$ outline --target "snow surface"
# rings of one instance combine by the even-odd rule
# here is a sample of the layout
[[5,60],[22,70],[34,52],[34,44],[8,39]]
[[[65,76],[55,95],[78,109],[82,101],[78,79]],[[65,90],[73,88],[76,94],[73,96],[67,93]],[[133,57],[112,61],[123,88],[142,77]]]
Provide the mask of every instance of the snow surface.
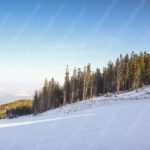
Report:
[[71,104],[63,107],[46,112],[37,116],[28,116],[22,117],[12,120],[0,120],[0,150],[150,150],[150,87],[139,89],[140,90],[120,94],[115,96],[115,94],[110,97],[100,97],[89,100],[82,101],[75,104]]

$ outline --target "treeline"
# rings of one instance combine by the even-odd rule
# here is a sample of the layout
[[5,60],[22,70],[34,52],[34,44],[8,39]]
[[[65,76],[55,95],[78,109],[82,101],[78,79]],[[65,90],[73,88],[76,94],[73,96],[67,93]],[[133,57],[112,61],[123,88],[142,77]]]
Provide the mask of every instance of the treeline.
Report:
[[15,114],[13,115],[19,116],[31,114],[33,113],[33,101],[31,100],[20,100],[6,104],[0,106],[0,119],[8,118],[7,117],[7,115],[10,113]]
[[40,113],[48,110],[54,108],[70,103],[78,102],[79,101],[88,99],[110,92],[108,93],[117,92],[131,90],[150,84],[150,54],[146,53],[146,52],[138,54],[135,54],[133,51],[130,57],[127,53],[125,56],[120,55],[120,56],[114,64],[112,61],[109,61],[107,67],[104,67],[102,73],[98,67],[94,73],[91,69],[91,68],[90,64],[89,64],[83,68],[85,69],[77,68],[75,67],[71,76],[69,72],[68,65],[67,67],[65,77],[64,85],[62,86],[52,78],[51,81],[45,80],[45,84],[41,90],[35,92],[34,99],[33,108],[34,114]]
[[9,115],[10,113],[17,117],[18,116],[20,116],[29,115],[33,113],[32,108],[33,107],[27,106],[19,106],[15,108],[12,108],[6,111],[6,114]]

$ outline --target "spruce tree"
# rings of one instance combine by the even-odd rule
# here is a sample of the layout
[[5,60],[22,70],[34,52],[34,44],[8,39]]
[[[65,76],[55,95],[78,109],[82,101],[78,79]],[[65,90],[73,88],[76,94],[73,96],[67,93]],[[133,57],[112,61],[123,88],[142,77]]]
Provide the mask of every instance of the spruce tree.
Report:
[[65,77],[64,90],[64,96],[63,103],[65,106],[65,104],[70,102],[70,82],[69,73],[69,69],[67,65]]

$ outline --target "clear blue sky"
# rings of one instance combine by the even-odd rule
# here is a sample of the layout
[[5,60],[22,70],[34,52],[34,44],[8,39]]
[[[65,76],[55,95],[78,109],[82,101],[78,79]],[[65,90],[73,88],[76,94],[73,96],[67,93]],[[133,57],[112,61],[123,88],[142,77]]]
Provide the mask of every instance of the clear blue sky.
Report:
[[26,81],[30,83],[38,81],[43,81],[45,77],[49,78],[54,77],[57,81],[62,81],[64,77],[64,71],[67,63],[71,69],[75,66],[82,67],[90,62],[93,68],[99,67],[102,68],[110,59],[114,60],[118,57],[120,53],[129,53],[133,50],[136,52],[145,51],[150,52],[150,43],[149,45],[150,37],[150,0],[23,0],[0,0],[0,66],[1,70],[0,77],[0,81],[26,82]]

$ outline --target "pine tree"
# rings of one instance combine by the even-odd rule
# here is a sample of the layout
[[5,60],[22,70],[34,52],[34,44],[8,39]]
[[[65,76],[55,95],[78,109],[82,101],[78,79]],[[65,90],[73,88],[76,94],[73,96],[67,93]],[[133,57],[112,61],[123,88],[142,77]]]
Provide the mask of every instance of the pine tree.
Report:
[[77,80],[77,101],[81,101],[83,97],[83,88],[84,80],[84,76],[82,71],[79,67],[78,71]]
[[81,99],[85,99],[85,100],[90,98],[91,86],[91,67],[89,63],[84,69],[84,72],[83,76],[84,80],[83,87],[83,98]]
[[101,73],[99,68],[97,68],[95,73],[94,74],[94,96],[98,96],[101,92],[102,94],[102,80]]
[[150,55],[145,52],[144,55],[145,69],[145,73],[144,73],[145,75],[144,80],[145,78],[145,83],[146,85],[150,84]]
[[[128,54],[124,56],[120,55],[120,58],[117,58],[115,64],[110,61],[109,61],[107,66],[103,68],[103,72],[101,74],[100,69],[97,68],[95,72],[92,71],[90,64],[89,64],[83,68],[85,69],[83,70],[79,68],[78,69],[74,68],[72,76],[69,75],[69,70],[67,65],[67,69],[66,67],[65,81],[63,86],[60,86],[58,82],[56,82],[53,77],[49,83],[47,79],[46,78],[43,88],[40,90],[35,92],[34,96],[33,109],[34,114],[40,113],[53,108],[56,108],[64,104],[77,102],[78,101],[84,100],[97,96],[101,93],[106,94],[104,93],[111,92],[117,92],[127,90],[133,90],[142,86],[145,84],[146,85],[150,84],[150,54],[149,54],[145,52],[138,55],[133,52],[130,56],[130,58]],[[18,111],[20,114],[22,110],[25,110],[27,109],[23,107],[21,111],[20,109],[15,110],[13,111]]]
[[129,58],[128,54],[127,54],[124,59],[124,68],[123,72],[124,78],[123,77],[124,83],[124,88],[122,89],[126,90],[129,89]]
[[64,98],[63,103],[65,106],[65,104],[70,102],[70,84],[69,71],[68,67],[67,65],[65,78],[64,89]]
[[70,96],[71,102],[72,103],[76,101],[77,101],[77,71],[76,66],[73,71],[73,74],[71,78],[70,86],[70,90],[71,94],[70,93],[71,98]]
[[38,110],[39,100],[38,91],[36,90],[34,95],[33,104],[33,114],[35,115],[40,111]]
[[43,101],[43,108],[41,109],[46,110],[48,110],[48,81],[46,78],[45,81],[44,86],[42,90],[42,94],[43,98],[42,97]]
[[107,79],[108,77],[107,82],[107,89],[109,92],[113,92],[114,90],[115,83],[114,80],[115,73],[114,64],[110,61],[108,64],[108,73],[107,77],[108,75]]

